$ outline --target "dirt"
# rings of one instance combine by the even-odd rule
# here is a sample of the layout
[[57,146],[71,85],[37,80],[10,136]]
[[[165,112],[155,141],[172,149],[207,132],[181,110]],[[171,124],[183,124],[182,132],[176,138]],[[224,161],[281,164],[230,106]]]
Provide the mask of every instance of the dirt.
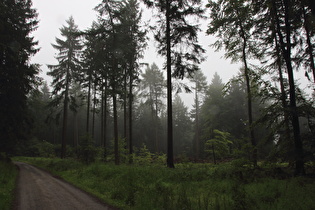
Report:
[[16,162],[15,164],[19,167],[20,171],[19,174],[17,190],[17,196],[15,209],[20,210],[78,210],[82,209],[87,210],[87,209],[96,210],[108,210],[115,209],[102,203],[97,199],[91,196],[79,189],[64,181],[54,177],[50,174],[26,163]]

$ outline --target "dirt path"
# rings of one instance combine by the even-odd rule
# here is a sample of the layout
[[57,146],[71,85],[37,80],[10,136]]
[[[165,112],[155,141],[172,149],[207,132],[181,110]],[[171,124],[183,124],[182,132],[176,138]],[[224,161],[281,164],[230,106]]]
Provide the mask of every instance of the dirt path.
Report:
[[63,181],[53,177],[48,173],[30,165],[24,163],[16,162],[15,164],[19,167],[20,171],[18,182],[17,196],[17,200],[16,209],[21,210],[78,210],[82,209],[87,210],[87,209],[96,210],[109,210],[113,208],[104,205],[92,197],[82,191]]

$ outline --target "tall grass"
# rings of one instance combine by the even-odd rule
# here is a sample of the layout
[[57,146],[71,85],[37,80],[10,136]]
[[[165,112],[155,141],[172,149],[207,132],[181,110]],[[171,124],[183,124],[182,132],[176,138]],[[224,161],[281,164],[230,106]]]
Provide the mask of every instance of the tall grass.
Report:
[[314,179],[301,177],[295,178],[278,179],[267,176],[265,171],[258,171],[245,166],[230,164],[221,164],[217,165],[203,164],[178,164],[175,169],[169,169],[161,165],[154,164],[148,165],[122,165],[118,166],[108,163],[95,163],[88,165],[83,164],[73,160],[47,159],[38,159],[27,159],[29,162],[52,171],[66,180],[83,189],[97,196],[107,203],[123,209],[315,209],[315,204],[313,201],[315,194],[315,184]]
[[11,209],[13,200],[14,200],[14,191],[16,183],[16,179],[18,172],[16,167],[15,166],[12,162],[0,161],[0,209],[3,210],[7,210]]

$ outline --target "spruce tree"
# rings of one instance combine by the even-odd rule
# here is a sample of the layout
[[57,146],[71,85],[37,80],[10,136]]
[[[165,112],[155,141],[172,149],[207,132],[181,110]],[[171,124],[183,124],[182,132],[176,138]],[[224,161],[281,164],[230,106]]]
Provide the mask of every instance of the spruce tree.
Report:
[[38,50],[36,47],[37,43],[31,35],[36,28],[38,23],[36,10],[32,8],[32,0],[22,0],[18,1],[12,0],[1,0],[0,5],[0,107],[0,153],[4,153],[7,155],[12,155],[18,142],[27,139],[28,134],[30,129],[31,121],[27,113],[27,96],[39,80],[37,76],[39,70],[37,66],[30,63],[30,59]]
[[201,70],[197,71],[196,71],[192,78],[189,80],[194,83],[195,98],[194,99],[194,108],[192,111],[192,117],[194,118],[195,122],[195,132],[193,148],[194,147],[195,158],[198,159],[200,158],[200,122],[199,124],[200,116],[200,110],[201,106],[200,103],[202,96],[206,91],[207,85],[207,79],[205,75],[203,74]]
[[249,137],[253,148],[252,159],[254,166],[257,166],[257,144],[254,132],[254,127],[252,105],[252,99],[253,97],[251,87],[251,71],[248,60],[251,58],[260,57],[256,47],[256,43],[254,41],[252,32],[254,25],[252,18],[253,14],[253,9],[247,0],[227,1],[229,0],[221,0],[217,1],[209,1],[208,6],[211,10],[210,16],[211,20],[207,32],[210,35],[216,35],[218,39],[213,45],[217,50],[224,48],[226,52],[225,56],[232,59],[232,61],[242,61],[244,68],[244,78],[246,82],[247,96],[248,119]]
[[158,136],[159,120],[159,115],[161,112],[163,105],[164,107],[163,101],[163,97],[165,97],[165,80],[163,74],[163,72],[159,70],[158,66],[154,63],[149,67],[150,66],[148,66],[144,73],[140,76],[142,76],[142,80],[141,81],[140,86],[142,90],[141,92],[141,96],[145,98],[145,103],[150,107],[152,119],[154,127],[154,147],[156,152],[160,152],[160,144]]
[[189,76],[198,69],[197,65],[201,62],[204,49],[198,44],[197,33],[200,27],[188,20],[188,17],[202,18],[204,12],[201,8],[201,0],[143,0],[146,5],[157,9],[159,13],[155,34],[155,38],[158,43],[158,53],[166,57],[166,63],[165,65],[167,73],[167,117],[168,126],[167,137],[167,166],[170,168],[174,168],[173,142],[173,128],[172,105],[172,77],[183,79],[185,76]]
[[65,38],[63,39],[56,38],[56,44],[51,44],[55,49],[59,51],[59,52],[56,58],[58,60],[58,64],[54,65],[47,65],[50,70],[47,74],[53,77],[52,85],[53,89],[52,94],[56,96],[53,101],[52,105],[56,106],[63,102],[63,124],[61,146],[62,144],[61,153],[61,158],[65,158],[66,154],[66,145],[67,123],[69,105],[70,99],[69,90],[72,84],[79,78],[80,62],[79,58],[80,56],[82,47],[81,42],[78,36],[79,30],[72,17],[70,17],[66,22],[68,26],[64,26],[60,29],[61,35]]
[[106,76],[112,99],[113,103],[114,133],[114,143],[115,163],[117,166],[120,162],[119,152],[118,131],[118,123],[117,102],[117,98],[122,91],[123,75],[122,62],[122,52],[120,46],[122,43],[119,36],[119,28],[121,24],[119,17],[120,13],[121,13],[122,3],[121,1],[111,0],[106,0],[99,4],[96,9],[99,13],[99,22],[101,26],[100,32],[104,38],[106,36],[106,46],[107,52],[106,69],[103,70],[106,71]]
[[[140,70],[139,59],[143,57],[143,51],[146,45],[146,31],[140,27],[142,13],[139,8],[138,0],[129,0],[124,2],[121,12],[120,17],[121,23],[120,34],[122,42],[125,43],[121,50],[123,51],[123,59],[125,71],[124,80],[124,92],[123,96],[124,100],[124,128],[125,136],[127,140],[129,148],[129,154],[131,155],[133,152],[132,130],[133,124],[133,116],[132,112],[133,108],[133,89],[135,84],[139,79]],[[127,127],[127,103],[128,105],[128,120],[128,130]],[[130,157],[130,163],[132,160]]]

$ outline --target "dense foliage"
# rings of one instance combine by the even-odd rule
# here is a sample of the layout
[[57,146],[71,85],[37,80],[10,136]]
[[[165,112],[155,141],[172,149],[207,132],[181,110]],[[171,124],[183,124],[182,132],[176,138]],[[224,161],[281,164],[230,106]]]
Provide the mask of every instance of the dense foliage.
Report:
[[9,155],[15,154],[17,146],[29,137],[31,126],[31,118],[28,112],[27,101],[27,97],[33,88],[40,80],[36,76],[39,70],[38,66],[30,63],[30,59],[38,50],[36,47],[37,43],[31,35],[36,28],[38,23],[36,10],[32,9],[32,1],[28,0],[17,1],[13,0],[3,0],[0,4],[0,107],[0,153],[4,152]]
[[[186,161],[219,163],[242,158],[250,160],[254,167],[261,160],[269,162],[288,162],[295,175],[305,175],[304,164],[314,160],[315,136],[314,73],[314,9],[311,3],[292,0],[267,0],[257,1],[245,0],[229,1],[225,0],[209,1],[205,8],[198,0],[184,1],[176,0],[147,0],[142,3],[156,10],[158,27],[149,28],[142,21],[141,3],[135,0],[110,0],[100,2],[95,9],[98,13],[98,18],[87,30],[78,30],[72,17],[60,30],[62,39],[57,38],[54,47],[58,52],[56,65],[49,65],[53,79],[51,87],[44,83],[31,92],[38,82],[36,65],[30,64],[29,59],[36,52],[34,39],[29,34],[37,25],[35,10],[31,9],[31,1],[6,1],[1,2],[1,48],[0,96],[1,151],[12,155],[14,150],[20,154],[31,156],[62,157],[74,157],[88,163],[93,162],[100,153],[103,161],[113,161],[117,164],[130,162],[145,149],[154,155],[167,154],[167,167],[174,167],[174,163]],[[195,22],[204,19],[208,24],[206,32],[216,38],[212,46],[217,50],[224,50],[226,58],[242,64],[239,74],[226,83],[222,82],[219,71],[208,79],[202,74],[209,69],[199,69],[198,65],[203,59],[204,50],[198,42],[199,25]],[[158,44],[158,51],[165,59],[164,72],[152,61],[146,64],[141,63],[147,40],[147,32],[152,29]],[[179,89],[191,90],[194,94],[194,104],[191,110],[183,103]],[[297,81],[296,70],[304,71],[309,80],[304,88]],[[23,145],[18,142],[23,139],[28,140]]]

